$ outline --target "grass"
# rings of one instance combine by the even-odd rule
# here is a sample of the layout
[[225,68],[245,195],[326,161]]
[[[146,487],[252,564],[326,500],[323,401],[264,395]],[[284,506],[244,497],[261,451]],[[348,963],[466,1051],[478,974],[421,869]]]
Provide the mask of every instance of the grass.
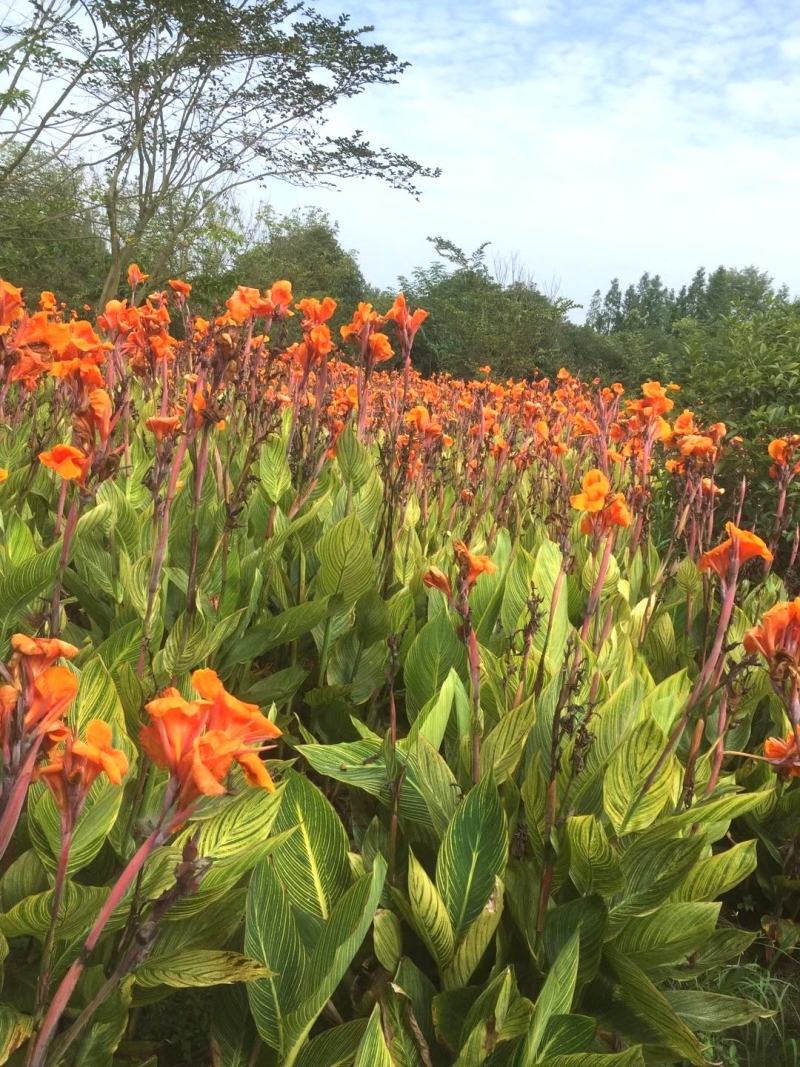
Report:
[[698,987],[705,991],[746,998],[762,1004],[775,1014],[767,1018],[756,1020],[745,1027],[707,1036],[711,1061],[724,1067],[800,1067],[800,968],[796,959],[786,956],[777,968],[769,969],[757,962],[745,962],[710,973]]

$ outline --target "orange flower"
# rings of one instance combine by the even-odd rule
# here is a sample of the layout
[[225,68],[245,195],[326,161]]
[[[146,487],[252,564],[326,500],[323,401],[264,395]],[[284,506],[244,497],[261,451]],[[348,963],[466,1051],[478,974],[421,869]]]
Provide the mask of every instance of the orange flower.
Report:
[[606,497],[610,489],[610,485],[605,475],[598,469],[592,469],[585,474],[582,484],[582,492],[570,497],[571,506],[576,509],[595,514],[603,509]]
[[77,677],[68,668],[60,666],[51,666],[44,670],[34,679],[30,688],[26,694],[28,707],[25,719],[26,728],[44,732],[62,717],[77,694],[79,683]]
[[374,310],[372,304],[360,301],[350,323],[342,326],[340,332],[342,339],[346,340],[350,337],[359,333],[366,328],[379,324],[385,320]]
[[429,315],[425,309],[418,309],[411,313],[408,309],[404,294],[399,293],[384,319],[394,321],[408,340],[412,340],[419,328]]
[[170,771],[171,775],[178,777],[187,755],[190,759],[194,743],[204,729],[207,718],[207,708],[199,703],[186,701],[177,689],[169,687],[158,697],[146,704],[145,708],[152,721],[150,725],[143,726],[140,732],[140,738],[143,748],[154,764]]
[[438,567],[431,567],[423,574],[422,579],[423,583],[426,587],[439,589],[449,600],[452,596],[452,590],[449,578]]
[[15,653],[15,660],[22,668],[26,680],[31,683],[59,658],[72,659],[78,654],[79,649],[73,645],[60,639],[33,637],[16,632],[11,638],[11,645]]
[[90,460],[81,450],[73,446],[65,444],[57,444],[51,450],[40,453],[38,457],[43,465],[53,470],[66,480],[76,480],[82,485],[85,479]]
[[771,737],[764,742],[764,757],[784,774],[790,777],[800,777],[800,757],[798,753],[797,742],[794,734],[791,730],[786,736],[785,740]]
[[388,336],[383,333],[377,332],[371,334],[369,340],[369,351],[371,359],[376,363],[383,362],[391,359],[394,355]]
[[178,788],[178,803],[184,807],[199,795],[220,795],[225,792],[222,781],[235,761],[240,765],[249,784],[274,791],[272,779],[251,744],[280,737],[281,731],[261,713],[257,705],[245,703],[227,692],[215,672],[210,669],[202,669],[193,673],[192,682],[201,699],[193,702],[186,701],[176,689],[170,688],[145,706],[153,722],[141,729],[140,737],[144,750],[155,764],[168,769]]
[[271,316],[275,310],[271,300],[263,296],[258,289],[245,286],[239,286],[226,303],[231,320],[234,325],[241,325],[251,318],[262,316]]
[[101,442],[107,441],[110,433],[110,426],[113,409],[110,397],[106,390],[101,388],[95,388],[89,391],[88,398],[91,415],[91,420],[96,429]]
[[40,292],[39,306],[40,310],[49,313],[53,313],[57,308],[57,301],[55,295],[52,291],[45,291]]
[[760,624],[750,629],[745,633],[743,641],[745,649],[749,652],[759,652],[772,665],[778,660],[796,660],[800,649],[800,596],[793,601],[777,603],[764,614]]
[[192,288],[191,284],[179,279],[168,279],[168,284],[173,291],[181,298],[186,299],[190,295]]
[[306,298],[299,301],[294,306],[304,314],[302,325],[305,329],[312,325],[320,325],[329,320],[335,312],[337,305],[336,301],[328,296],[321,301],[315,298]]
[[36,777],[45,781],[62,813],[70,810],[74,817],[79,811],[93,783],[101,773],[105,773],[113,785],[120,785],[129,765],[127,757],[124,752],[113,747],[111,726],[103,720],[91,720],[86,726],[85,741],[68,735],[65,752],[51,755],[49,763],[37,769]]
[[716,446],[711,437],[691,433],[687,433],[681,439],[679,445],[680,454],[684,456],[705,455],[715,456],[716,452]]
[[154,416],[147,419],[145,425],[155,436],[159,443],[169,436],[173,436],[177,431],[180,425],[180,418],[177,416]]
[[7,480],[9,476],[9,472],[7,468],[0,467],[0,484],[2,484]]
[[127,276],[128,284],[131,288],[135,288],[149,279],[149,274],[144,274],[136,263],[132,263],[127,270]]
[[725,524],[729,536],[724,542],[702,555],[698,565],[701,571],[713,570],[724,580],[734,560],[738,566],[750,559],[759,557],[768,562],[772,561],[773,555],[761,538],[749,531],[738,529],[731,521]]
[[14,286],[0,278],[0,336],[8,332],[12,323],[21,317],[23,313],[22,289]]
[[284,309],[286,309],[293,299],[292,288],[292,283],[287,280],[278,280],[272,286],[270,292],[270,298],[273,304]]
[[494,573],[497,569],[496,565],[488,555],[473,554],[462,540],[454,540],[453,546],[457,559],[466,579],[468,589],[472,587],[481,575]]

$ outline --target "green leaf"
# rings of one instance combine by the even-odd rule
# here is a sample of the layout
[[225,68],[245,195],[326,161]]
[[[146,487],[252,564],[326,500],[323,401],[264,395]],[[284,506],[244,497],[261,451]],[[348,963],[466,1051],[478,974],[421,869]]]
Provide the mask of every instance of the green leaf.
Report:
[[695,990],[666,990],[665,995],[671,1006],[684,1022],[688,1026],[693,1030],[705,1033],[717,1033],[729,1028],[745,1026],[757,1019],[769,1018],[776,1013],[749,999]]
[[290,771],[285,776],[284,798],[275,825],[276,832],[294,830],[290,837],[273,852],[273,860],[277,874],[291,903],[303,911],[322,919],[328,918],[335,903],[350,885],[351,877],[347,855],[349,844],[343,824],[331,805],[308,779],[296,772]]
[[294,606],[250,628],[243,638],[235,640],[230,647],[226,647],[223,659],[226,668],[242,663],[250,663],[275,648],[289,644],[308,633],[331,616],[336,607],[327,596]]
[[[258,1038],[250,1013],[246,989],[240,985],[222,987],[214,993],[210,1025],[211,1051],[211,1061],[214,1067],[251,1067],[251,1055]],[[152,1067],[158,1067],[156,1062]]]
[[460,665],[464,660],[463,646],[456,635],[454,628],[446,613],[442,613],[424,625],[411,645],[403,669],[403,677],[406,688],[406,699],[410,716],[414,717],[440,690],[451,669]]
[[316,552],[321,565],[317,575],[317,590],[322,596],[340,594],[346,604],[353,604],[375,585],[375,571],[369,536],[358,516],[351,515],[338,522],[321,538],[316,547]]
[[0,1005],[0,1064],[5,1064],[17,1048],[21,1046],[31,1034],[33,1030],[34,1021],[33,1017],[22,1013],[7,1005]]
[[645,828],[653,822],[669,799],[671,780],[671,767],[669,759],[643,796],[642,791],[648,777],[654,769],[666,746],[666,738],[653,719],[648,718],[635,727],[611,759],[603,783],[603,797],[604,809],[616,830],[631,832]]
[[503,714],[497,724],[487,735],[481,749],[481,775],[491,774],[498,785],[512,775],[518,764],[524,751],[527,737],[533,725],[536,713],[533,698],[529,698],[516,707]]
[[495,877],[500,876],[506,865],[508,849],[508,839],[505,819],[496,787],[490,778],[486,778],[472,789],[453,817],[446,831],[438,856],[436,870],[436,883],[451,919],[456,938],[460,938],[486,905],[495,885]]
[[[99,910],[108,898],[109,889],[79,885],[70,879],[66,881],[59,914],[58,934],[61,939],[72,940],[88,932]],[[7,937],[32,936],[43,941],[50,926],[53,896],[52,889],[26,897],[4,914],[0,914],[0,931]]]
[[548,960],[553,965],[574,933],[579,936],[579,966],[577,980],[580,986],[594,980],[599,967],[608,924],[606,905],[600,896],[591,896],[571,900],[549,909],[545,917],[543,941]]
[[699,949],[709,940],[716,926],[720,908],[720,904],[681,903],[663,905],[651,915],[633,918],[624,925],[615,938],[614,947],[630,960],[645,970],[679,962]]
[[360,1042],[353,1063],[353,1067],[395,1067],[391,1057],[382,1031],[380,1007],[376,1004],[369,1019],[368,1023]]
[[523,1048],[522,1064],[526,1066],[535,1064],[549,1021],[553,1016],[567,1014],[571,1008],[577,982],[579,958],[579,935],[576,931],[562,949],[548,972],[536,1002],[532,1023]]
[[258,960],[270,970],[271,975],[248,985],[248,995],[252,1012],[261,1038],[271,1047],[280,1052],[285,1044],[284,1019],[296,1005],[307,962],[305,952],[288,898],[271,863],[268,859],[257,866],[252,874],[247,899],[244,948],[248,955]]
[[260,452],[258,469],[260,482],[269,500],[274,503],[278,503],[286,491],[291,488],[291,476],[287,459],[285,443],[280,436],[273,434],[268,437]]
[[555,1055],[564,1055],[585,1052],[591,1047],[597,1027],[595,1019],[588,1016],[572,1014],[552,1015],[546,1027],[539,1054],[540,1059]]
[[366,875],[353,885],[336,904],[329,919],[323,926],[318,940],[309,958],[298,1000],[298,1007],[285,1018],[286,1043],[284,1047],[284,1067],[292,1067],[312,1025],[337,987],[363,941],[370,926],[382,892],[386,873],[386,864],[379,854],[374,860],[371,874]]
[[402,926],[396,915],[389,910],[379,909],[375,916],[373,934],[373,940],[375,955],[378,961],[391,975],[395,973],[402,954]]
[[163,985],[172,988],[202,987],[258,980],[269,977],[270,971],[258,961],[232,951],[199,949],[191,949],[166,957],[151,958],[135,972],[136,984],[147,989]]
[[566,828],[570,859],[570,875],[577,889],[585,896],[596,892],[601,896],[610,896],[622,889],[623,879],[619,863],[599,820],[594,815],[572,816],[566,821]]
[[627,1008],[631,1011],[653,1032],[658,1035],[659,1041],[675,1053],[697,1067],[702,1067],[707,1062],[701,1042],[677,1014],[664,994],[653,983],[641,969],[612,948],[606,948],[606,954],[619,982],[619,997]]
[[640,1046],[635,1046],[621,1053],[583,1053],[549,1056],[541,1061],[541,1067],[646,1067],[643,1053]]
[[497,877],[494,890],[482,911],[472,923],[456,949],[452,959],[443,976],[444,988],[451,989],[466,985],[485,954],[492,940],[502,917],[504,901],[503,884]]
[[180,846],[196,833],[197,855],[213,859],[212,866],[203,879],[199,891],[177,902],[170,910],[170,917],[173,921],[202,911],[208,904],[226,895],[240,879],[286,838],[279,834],[270,836],[282,802],[284,788],[281,783],[273,794],[259,789],[248,789],[224,802],[222,798],[214,798],[213,814],[190,822],[176,840],[176,846]]
[[374,466],[368,450],[359,440],[351,423],[340,433],[336,446],[336,456],[342,475],[343,481],[356,493],[368,482],[374,470]]
[[304,1045],[296,1061],[295,1067],[352,1067],[354,1057],[367,1025],[367,1019],[358,1019],[339,1025],[316,1036]]
[[455,936],[452,924],[445,904],[436,887],[412,852],[408,854],[408,892],[412,915],[417,932],[441,970],[450,963],[454,952]]
[[757,866],[757,842],[753,840],[740,843],[706,860],[700,862],[674,892],[673,899],[680,901],[708,901],[716,899],[726,893],[755,871]]
[[37,599],[51,589],[58,571],[62,542],[58,541],[48,549],[15,565],[7,564],[0,578],[0,639],[4,643],[0,651],[5,652],[5,640],[16,624],[21,613],[33,610]]

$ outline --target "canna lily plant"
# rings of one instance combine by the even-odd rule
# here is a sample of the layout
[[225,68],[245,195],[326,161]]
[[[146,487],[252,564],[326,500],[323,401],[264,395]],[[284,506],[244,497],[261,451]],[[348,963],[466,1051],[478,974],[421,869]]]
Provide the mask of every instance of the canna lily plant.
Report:
[[[177,1029],[198,989],[206,991],[191,1055],[216,1067],[439,1067],[623,1067],[711,1063],[710,1033],[764,1016],[761,1004],[703,988],[707,974],[748,954],[791,949],[798,789],[798,607],[784,566],[797,536],[790,486],[795,437],[769,451],[776,468],[776,506],[765,541],[742,520],[745,485],[723,484],[728,430],[673,411],[677,386],[647,381],[638,397],[561,371],[552,379],[496,382],[488,365],[474,382],[418,374],[412,345],[427,316],[400,297],[384,313],[364,303],[335,337],[332,299],[296,298],[288,281],[237,289],[214,317],[197,315],[189,282],[171,278],[163,291],[147,292],[148,275],[132,263],[128,298],[111,300],[92,321],[69,316],[48,293],[34,306],[9,282],[0,282],[0,797],[0,1063],[155,1067],[164,1008]],[[738,924],[740,893],[758,901],[763,929]]]

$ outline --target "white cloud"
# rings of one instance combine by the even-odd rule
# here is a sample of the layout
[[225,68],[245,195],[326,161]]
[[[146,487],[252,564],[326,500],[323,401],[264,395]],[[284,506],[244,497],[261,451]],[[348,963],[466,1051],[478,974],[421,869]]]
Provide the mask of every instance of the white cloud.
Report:
[[444,170],[439,181],[427,183],[419,203],[375,181],[347,184],[338,192],[272,190],[276,207],[317,202],[339,220],[345,245],[359,249],[366,276],[384,285],[432,258],[426,235],[442,234],[471,249],[488,239],[495,254],[514,251],[545,286],[558,277],[562,292],[584,303],[615,274],[627,283],[645,270],[659,272],[668,284],[681,284],[699,266],[756,264],[800,291],[800,271],[793,232],[800,165],[800,80],[796,74],[791,0],[771,4],[733,0],[672,0],[631,4],[617,0],[485,4],[467,0],[457,5],[398,0],[392,5],[362,2],[353,21],[375,21],[376,36],[414,64],[397,86],[375,90],[339,109],[336,125],[364,128],[376,143],[387,143]]

